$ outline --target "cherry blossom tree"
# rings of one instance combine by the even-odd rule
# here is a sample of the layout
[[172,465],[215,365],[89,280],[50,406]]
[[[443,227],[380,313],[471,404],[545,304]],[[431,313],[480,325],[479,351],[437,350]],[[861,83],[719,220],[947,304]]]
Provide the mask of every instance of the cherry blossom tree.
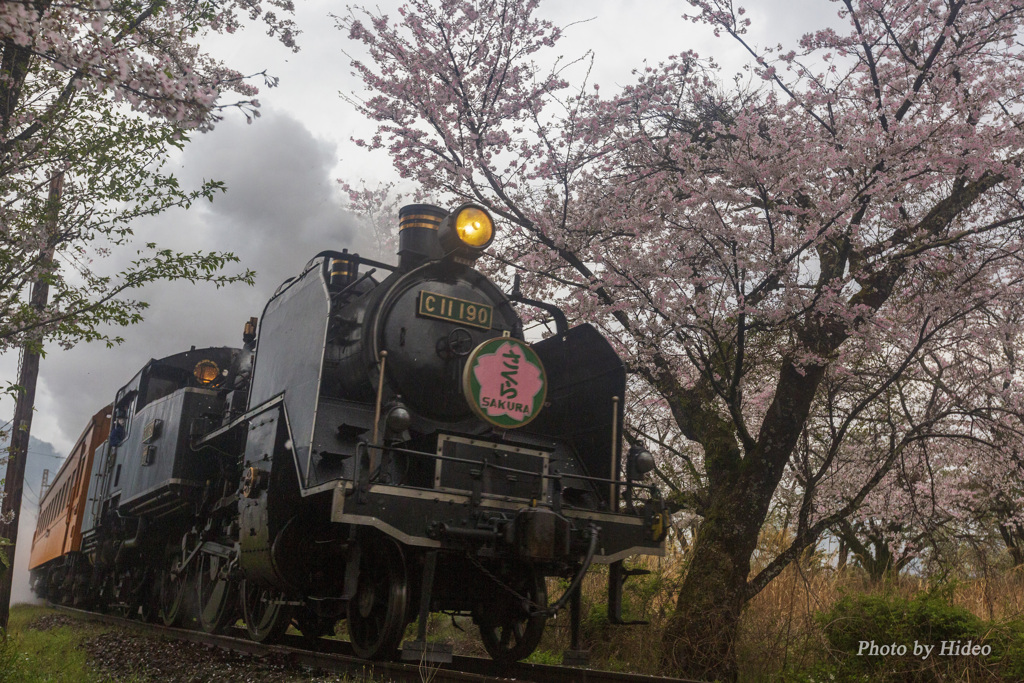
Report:
[[[830,530],[840,544],[840,565],[851,555],[872,581],[885,580],[908,568],[916,574],[940,579],[949,576],[976,576],[1000,565],[1004,569],[1021,564],[1022,469],[1019,449],[998,442],[985,433],[985,419],[974,422],[976,433],[955,438],[937,432],[908,451],[898,461],[853,514],[838,521]],[[948,430],[953,420],[941,426]],[[1013,436],[1019,442],[1019,433]]]
[[[349,99],[379,126],[367,147],[387,149],[399,173],[439,199],[480,201],[512,226],[491,253],[498,276],[516,266],[533,296],[558,299],[572,319],[594,321],[614,340],[632,372],[660,401],[659,428],[633,421],[633,435],[655,434],[668,445],[664,421],[701,451],[682,468],[692,475],[686,500],[702,519],[662,650],[668,670],[703,678],[735,678],[735,631],[744,603],[825,532],[854,521],[901,471],[959,473],[973,463],[952,457],[959,452],[1005,454],[1008,438],[1021,432],[1019,380],[1013,351],[1023,331],[1014,311],[1024,291],[1021,173],[1024,73],[1018,35],[1024,23],[1024,6],[1010,0],[846,0],[834,2],[842,28],[813,31],[791,46],[758,47],[748,42],[745,12],[727,0],[690,0],[692,18],[748,53],[750,78],[726,87],[713,63],[687,52],[636,73],[636,82],[609,96],[587,82],[585,64],[537,65],[562,30],[534,16],[538,1],[412,0],[395,18],[356,9],[338,23],[369,55],[352,63],[369,92]],[[798,501],[792,545],[751,577],[751,558],[780,482],[789,477]]]
[[[195,189],[182,188],[175,177],[160,170],[168,151],[185,143],[189,131],[211,129],[225,108],[238,108],[250,121],[258,112],[257,90],[247,77],[212,58],[199,44],[213,33],[234,33],[244,21],[262,21],[269,33],[294,48],[294,27],[276,12],[292,12],[292,0],[7,0],[0,2],[0,354],[18,345],[30,351],[34,367],[45,340],[69,346],[84,340],[120,341],[107,329],[140,321],[146,302],[124,298],[125,293],[157,280],[184,279],[221,284],[252,281],[252,272],[223,273],[224,265],[237,260],[232,253],[207,252],[181,253],[149,243],[137,248],[128,268],[111,267],[107,258],[116,249],[130,249],[135,219],[210,198],[222,185],[210,181]],[[0,539],[0,546],[13,545],[17,532],[12,513],[20,507],[25,448],[13,444],[0,530],[12,540]],[[0,630],[6,627],[10,577],[0,570]],[[0,390],[30,398],[33,391],[6,380]],[[19,419],[14,428],[27,439],[28,419]],[[44,283],[50,292],[49,301],[31,291]]]
[[[116,342],[104,324],[124,325],[140,320],[144,302],[124,298],[124,293],[156,280],[181,278],[222,283],[252,280],[250,271],[227,275],[222,269],[235,258],[230,253],[180,253],[150,244],[138,247],[130,265],[120,272],[105,265],[112,250],[129,248],[135,219],[211,197],[223,187],[214,181],[189,190],[160,168],[168,151],[185,143],[188,133],[210,129],[229,107],[250,119],[258,114],[257,88],[252,79],[218,62],[202,49],[201,42],[215,33],[234,33],[245,22],[262,22],[268,33],[294,49],[291,0],[69,0],[11,0],[0,4],[0,339],[0,352],[18,345],[54,339],[67,346],[90,338]],[[50,284],[51,300],[41,311],[28,303],[29,284],[42,279]],[[52,177],[63,179],[59,198],[47,196]]]

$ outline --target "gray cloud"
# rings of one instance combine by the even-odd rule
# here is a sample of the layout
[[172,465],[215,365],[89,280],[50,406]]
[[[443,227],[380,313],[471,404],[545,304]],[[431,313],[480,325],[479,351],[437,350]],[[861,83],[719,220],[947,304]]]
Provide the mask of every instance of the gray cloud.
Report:
[[325,234],[331,223],[339,224],[334,184],[328,173],[336,160],[336,146],[314,138],[299,121],[289,115],[271,111],[252,125],[244,125],[235,120],[198,139],[188,151],[184,179],[196,184],[205,177],[225,179],[230,191],[210,206],[210,213],[240,228],[253,229],[254,234],[264,238],[297,232],[314,235]]

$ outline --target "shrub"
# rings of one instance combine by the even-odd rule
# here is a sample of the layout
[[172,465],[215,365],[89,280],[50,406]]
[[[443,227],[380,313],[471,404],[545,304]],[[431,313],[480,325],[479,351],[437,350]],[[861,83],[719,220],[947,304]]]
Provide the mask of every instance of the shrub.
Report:
[[837,680],[918,681],[994,679],[1019,680],[1015,672],[1024,671],[1024,645],[1018,623],[996,624],[984,621],[965,609],[952,604],[952,585],[920,593],[908,599],[891,591],[870,595],[843,596],[828,610],[820,613],[817,619],[827,639],[835,665],[831,672]]

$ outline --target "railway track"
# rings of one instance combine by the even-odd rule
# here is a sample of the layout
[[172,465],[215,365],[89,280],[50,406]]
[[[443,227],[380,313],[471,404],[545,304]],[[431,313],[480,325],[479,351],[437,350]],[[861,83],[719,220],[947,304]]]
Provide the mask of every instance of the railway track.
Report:
[[357,680],[393,681],[397,683],[429,681],[433,683],[495,683],[515,680],[539,683],[649,683],[654,680],[669,683],[701,683],[693,680],[613,672],[594,669],[522,663],[499,668],[492,660],[473,657],[455,656],[450,664],[422,664],[395,662],[371,662],[354,656],[347,642],[325,639],[317,640],[315,650],[300,636],[286,636],[280,644],[268,645],[254,642],[238,634],[212,635],[201,631],[167,627],[111,615],[85,611],[50,603],[50,607],[86,620],[125,627],[140,633],[210,645],[231,651],[260,656],[276,654],[299,666],[334,673],[350,675]]

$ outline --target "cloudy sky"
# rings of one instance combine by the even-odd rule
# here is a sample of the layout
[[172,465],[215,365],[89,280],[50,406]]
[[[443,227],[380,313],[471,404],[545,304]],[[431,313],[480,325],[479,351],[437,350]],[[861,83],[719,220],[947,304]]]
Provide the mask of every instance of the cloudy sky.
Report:
[[[318,250],[347,248],[367,254],[369,241],[345,214],[338,179],[376,181],[393,179],[390,164],[382,153],[371,154],[352,145],[349,138],[366,136],[373,129],[338,94],[359,90],[344,53],[360,53],[334,25],[330,12],[344,12],[344,4],[322,0],[299,0],[300,53],[294,54],[255,30],[213,44],[216,53],[241,71],[252,73],[265,70],[281,79],[279,87],[261,91],[262,115],[252,126],[231,111],[214,132],[198,136],[168,167],[187,184],[211,177],[227,182],[229,193],[188,211],[170,212],[136,226],[140,241],[154,241],[182,249],[232,250],[258,274],[255,287],[235,286],[223,289],[172,282],[150,287],[140,297],[152,305],[145,322],[119,332],[127,341],[113,350],[101,345],[82,345],[70,351],[50,349],[42,364],[32,434],[66,454],[87,420],[145,361],[197,346],[239,345],[244,321],[261,314],[263,305],[281,281],[297,272]],[[684,50],[715,57],[729,74],[740,67],[742,57],[727,39],[715,39],[708,28],[683,20],[686,2],[602,0],[587,3],[547,0],[539,14],[560,24],[578,22],[558,45],[557,54],[572,58],[594,50],[593,80],[606,94],[632,81],[630,71]],[[835,20],[838,4],[824,0],[750,0],[748,14],[755,22],[749,39],[756,44],[792,43],[802,32]],[[17,357],[10,354],[0,357],[0,377],[15,380]],[[0,401],[0,423],[10,419],[14,406]],[[398,3],[387,0],[376,5],[393,14]]]

